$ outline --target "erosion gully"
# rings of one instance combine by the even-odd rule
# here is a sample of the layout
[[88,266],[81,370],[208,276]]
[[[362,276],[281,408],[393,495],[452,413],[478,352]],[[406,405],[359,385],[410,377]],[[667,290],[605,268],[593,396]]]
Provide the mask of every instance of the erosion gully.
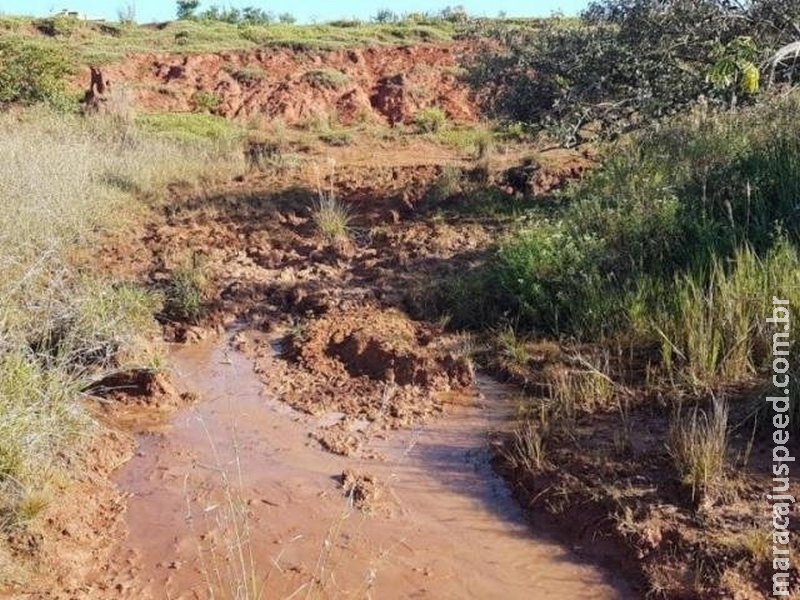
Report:
[[[248,358],[232,349],[228,338],[175,348],[171,355],[172,373],[180,388],[197,396],[197,402],[139,434],[139,452],[118,474],[118,483],[128,495],[127,536],[117,555],[128,559],[128,567],[116,588],[122,598],[392,598],[615,599],[633,597],[620,581],[582,561],[567,549],[536,536],[503,481],[492,472],[488,432],[506,427],[513,403],[509,389],[480,377],[473,392],[442,398],[449,404],[445,416],[412,430],[394,431],[372,436],[371,449],[379,459],[355,459],[327,453],[309,435],[309,430],[341,417],[335,413],[318,416],[301,414],[263,393],[263,387]],[[347,469],[370,474],[384,485],[361,511],[342,490],[341,475]]]

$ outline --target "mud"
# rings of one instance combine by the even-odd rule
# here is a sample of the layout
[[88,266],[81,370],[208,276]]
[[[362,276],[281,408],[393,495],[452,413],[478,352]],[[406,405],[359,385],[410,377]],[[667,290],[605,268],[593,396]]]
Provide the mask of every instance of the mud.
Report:
[[136,554],[135,565],[118,584],[119,598],[205,598],[254,578],[269,597],[380,598],[630,598],[621,586],[560,547],[533,537],[504,483],[491,472],[487,433],[504,427],[513,405],[505,388],[480,379],[475,394],[449,393],[441,399],[448,405],[448,417],[423,426],[369,438],[368,444],[383,460],[343,458],[322,450],[308,434],[342,417],[336,413],[309,415],[295,411],[268,394],[246,358],[224,341],[180,348],[171,355],[178,387],[201,397],[197,405],[174,415],[167,428],[140,436],[137,456],[119,473],[118,484],[129,495],[126,521],[131,534],[118,551],[119,555]]

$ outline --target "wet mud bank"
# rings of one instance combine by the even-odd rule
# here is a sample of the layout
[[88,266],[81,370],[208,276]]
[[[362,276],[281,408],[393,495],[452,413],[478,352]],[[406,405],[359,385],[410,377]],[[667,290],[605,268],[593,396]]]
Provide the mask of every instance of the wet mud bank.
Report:
[[[117,482],[128,497],[126,521],[130,533],[117,555],[135,557],[135,565],[116,589],[129,597],[205,598],[210,597],[263,597],[382,598],[633,598],[621,582],[586,564],[565,548],[535,537],[507,487],[491,468],[490,432],[503,430],[514,407],[507,388],[480,377],[472,391],[440,393],[445,416],[405,429],[370,429],[370,420],[348,420],[334,410],[314,415],[295,410],[268,391],[269,370],[255,373],[251,359],[233,349],[229,338],[175,348],[170,359],[177,388],[194,396],[197,402],[140,433],[138,454],[118,473]],[[338,455],[324,450],[316,433],[342,423],[368,434],[358,457]]]

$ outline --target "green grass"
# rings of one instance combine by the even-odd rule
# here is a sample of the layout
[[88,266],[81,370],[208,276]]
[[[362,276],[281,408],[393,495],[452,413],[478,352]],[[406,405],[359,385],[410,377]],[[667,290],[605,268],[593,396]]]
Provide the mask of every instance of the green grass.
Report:
[[674,414],[669,433],[668,448],[681,481],[691,489],[692,499],[698,502],[708,499],[713,499],[714,494],[718,493],[725,480],[728,461],[728,426],[729,408],[723,401],[717,400],[710,411],[703,411],[696,408],[687,415],[679,409]]
[[103,280],[92,274],[91,263],[98,234],[128,225],[143,209],[138,200],[158,194],[170,181],[209,182],[243,170],[241,152],[231,153],[232,147],[208,142],[178,142],[134,128],[122,130],[114,116],[83,118],[39,108],[0,115],[0,261],[3,277],[0,281],[0,442],[0,528],[18,527],[42,511],[36,495],[48,487],[50,479],[72,461],[73,453],[93,431],[81,397],[82,391],[108,371],[155,364],[153,313],[158,310],[158,300],[129,283]]
[[728,264],[717,258],[712,262],[711,273],[680,275],[663,299],[661,308],[646,317],[650,328],[661,340],[663,361],[666,368],[677,367],[690,385],[708,385],[721,381],[741,380],[756,374],[765,367],[770,358],[765,345],[773,334],[765,318],[771,314],[773,295],[789,300],[792,306],[800,306],[800,257],[795,247],[784,239],[762,259],[751,249],[746,247],[736,252]]
[[197,256],[193,256],[190,260],[175,269],[167,286],[166,291],[165,313],[170,318],[182,321],[197,322],[203,314],[208,288],[208,280],[202,268],[202,263]]
[[339,239],[347,238],[349,233],[350,223],[352,216],[348,207],[338,200],[331,194],[323,194],[320,198],[314,205],[312,209],[312,217],[318,231],[324,239],[330,242]]
[[355,24],[325,24],[305,25],[281,23],[266,25],[237,25],[216,21],[176,21],[157,26],[141,25],[101,24],[70,20],[67,27],[59,20],[58,35],[47,36],[36,30],[33,19],[22,17],[0,17],[0,39],[8,35],[34,37],[43,45],[67,49],[80,58],[82,63],[103,64],[121,60],[129,53],[168,53],[191,54],[249,50],[259,47],[287,47],[312,50],[321,50],[374,45],[399,45],[426,42],[450,42],[465,26],[442,21],[419,24],[410,23],[388,24],[359,23]]
[[238,125],[224,118],[204,113],[154,113],[140,115],[135,119],[141,130],[181,142],[194,143],[211,142],[234,142],[243,138],[245,134],[244,130]]
[[438,107],[430,107],[418,111],[414,116],[414,123],[417,129],[421,133],[437,133],[444,129],[448,124],[448,118],[444,110]]
[[308,71],[302,77],[310,83],[318,87],[329,88],[335,90],[343,88],[351,81],[347,74],[335,69],[327,68]]

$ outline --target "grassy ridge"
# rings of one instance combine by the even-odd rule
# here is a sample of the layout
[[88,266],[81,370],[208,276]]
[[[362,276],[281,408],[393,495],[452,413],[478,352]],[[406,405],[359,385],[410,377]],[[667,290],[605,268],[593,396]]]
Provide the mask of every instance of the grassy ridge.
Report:
[[156,25],[125,25],[110,23],[88,23],[73,19],[55,19],[56,27],[52,35],[43,35],[37,26],[42,21],[23,17],[0,17],[0,39],[36,39],[40,45],[67,49],[79,57],[82,63],[101,64],[120,60],[130,53],[150,53],[155,52],[188,54],[251,50],[260,47],[287,47],[322,50],[365,45],[404,44],[452,41],[457,33],[457,25],[444,21],[414,24],[345,23],[337,24],[301,25],[279,23],[267,25],[238,25],[215,21],[177,21]]

